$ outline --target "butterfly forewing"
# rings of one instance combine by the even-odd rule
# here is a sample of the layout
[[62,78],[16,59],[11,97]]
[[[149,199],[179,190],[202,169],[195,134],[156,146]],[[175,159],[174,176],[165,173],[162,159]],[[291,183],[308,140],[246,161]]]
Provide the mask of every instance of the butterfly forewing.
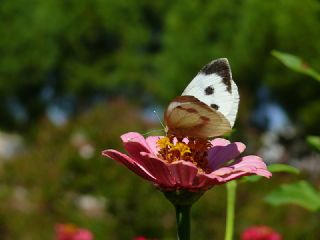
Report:
[[231,70],[227,59],[223,58],[212,61],[203,67],[197,75],[190,83],[186,88],[182,94],[183,95],[190,95],[195,97],[209,106],[217,110],[225,116],[228,120],[231,126],[233,127],[236,116],[238,108],[239,98],[238,91],[237,87],[232,78]]
[[238,110],[239,100],[239,95],[237,86],[233,80],[232,81],[232,104],[230,109],[226,115],[226,117],[229,121],[232,127],[233,127],[234,123],[235,122]]

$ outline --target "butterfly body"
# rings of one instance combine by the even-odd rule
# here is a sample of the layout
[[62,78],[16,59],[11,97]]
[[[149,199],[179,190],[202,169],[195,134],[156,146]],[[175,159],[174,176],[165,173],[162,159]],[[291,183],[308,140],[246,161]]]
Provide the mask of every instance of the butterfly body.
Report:
[[230,131],[234,123],[238,109],[239,97],[237,87],[233,80],[229,64],[227,59],[217,59],[204,66],[183,92],[182,95],[175,98],[170,102],[164,114],[164,119],[167,126],[167,133],[182,137],[186,136],[193,137],[204,138],[220,136]]

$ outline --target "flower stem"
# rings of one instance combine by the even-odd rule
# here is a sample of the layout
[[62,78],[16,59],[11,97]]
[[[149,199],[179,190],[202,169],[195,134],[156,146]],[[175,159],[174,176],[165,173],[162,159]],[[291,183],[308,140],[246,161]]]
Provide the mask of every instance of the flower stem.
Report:
[[176,212],[177,232],[178,240],[190,240],[190,217],[191,206],[203,195],[205,191],[192,192],[185,190],[176,190],[174,191],[165,191],[163,192],[166,198],[174,205]]
[[226,225],[225,240],[231,240],[233,239],[234,225],[234,217],[235,209],[236,193],[236,189],[237,185],[236,181],[231,181],[226,184],[227,188],[227,212]]
[[178,240],[190,240],[190,215],[191,205],[175,205],[176,213],[177,230],[177,234]]

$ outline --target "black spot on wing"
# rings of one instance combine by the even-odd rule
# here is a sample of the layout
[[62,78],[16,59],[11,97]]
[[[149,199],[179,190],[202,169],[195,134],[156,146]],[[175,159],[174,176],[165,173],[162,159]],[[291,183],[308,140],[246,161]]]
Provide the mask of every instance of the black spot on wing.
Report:
[[212,95],[214,92],[214,88],[211,86],[207,86],[209,87],[205,88],[204,93],[205,91],[205,95]]
[[219,108],[220,107],[216,104],[211,104],[210,106],[215,109],[218,110]]
[[214,73],[220,76],[223,80],[223,82],[226,86],[228,92],[231,93],[231,72],[229,64],[227,59],[226,58],[222,58],[213,61],[204,66],[200,71],[200,73],[202,73],[206,75],[209,75]]

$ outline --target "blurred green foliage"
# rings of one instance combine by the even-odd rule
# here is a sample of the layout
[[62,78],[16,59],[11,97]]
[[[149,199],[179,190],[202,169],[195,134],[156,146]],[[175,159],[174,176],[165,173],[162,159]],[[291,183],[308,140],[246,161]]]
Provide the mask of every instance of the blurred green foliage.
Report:
[[[265,197],[265,201],[272,205],[276,206],[280,206],[286,204],[295,204],[300,206],[310,211],[314,212],[320,209],[320,194],[317,190],[313,188],[311,184],[306,181],[299,181],[299,182],[288,184],[283,184],[275,189]],[[311,67],[299,57],[294,55],[273,50],[272,55],[282,62],[286,66],[290,69],[297,72],[304,74],[320,82],[320,74],[315,70]],[[314,151],[319,152],[320,150],[320,137],[308,135],[306,139],[307,143],[312,147]]]
[[[273,50],[275,51],[272,51],[272,55],[282,62],[283,64],[292,70],[306,75],[318,81],[320,81],[320,73],[310,66],[307,62],[303,61],[300,57],[290,54],[282,52],[277,51]],[[319,116],[320,114],[320,102],[319,98],[317,98],[309,103],[306,107],[301,109],[300,112],[301,117],[300,117],[304,124],[304,125],[312,128],[314,132],[319,133],[318,129],[319,129],[317,125],[318,121],[317,117],[313,117],[315,116]],[[315,89],[319,90],[319,86]]]
[[308,144],[312,147],[315,151],[320,152],[320,137],[318,136],[308,136],[307,139]]
[[313,188],[308,182],[304,181],[300,181],[293,184],[284,184],[266,196],[265,200],[270,204],[277,206],[287,204],[296,204],[300,206],[305,208],[310,211],[316,211],[320,209],[320,193]]
[[273,52],[272,50],[272,55],[278,59],[286,66],[292,70],[296,71],[309,76],[312,78],[313,78],[318,81],[320,81],[320,73],[319,73],[311,67],[305,62],[300,58],[294,55],[286,53],[281,52],[274,50]]
[[273,173],[286,173],[295,174],[299,174],[300,170],[294,167],[286,164],[272,164],[268,166],[268,170]]
[[182,3],[178,1],[148,1],[144,0],[131,2],[107,0],[77,1],[3,0],[0,9],[0,48],[1,52],[0,67],[0,114],[2,126],[10,127],[15,126],[6,106],[7,100],[13,98],[20,102],[29,114],[29,120],[25,126],[29,127],[45,110],[47,104],[41,98],[42,89],[48,85],[53,86],[56,98],[70,94],[76,96],[78,105],[77,109],[90,97],[102,92],[110,96],[125,95],[139,102],[146,96],[151,96],[153,100],[166,102],[171,98],[179,94],[200,68],[212,59],[220,57],[229,57],[233,70],[233,74],[240,88],[242,101],[240,115],[247,112],[254,104],[255,89],[262,83],[271,87],[276,97],[286,108],[297,122],[305,121],[307,130],[319,133],[320,129],[315,127],[320,115],[311,113],[320,112],[319,87],[314,83],[301,81],[301,77],[286,71],[269,54],[272,49],[291,52],[310,60],[310,65],[320,69],[318,58],[320,54],[320,32],[318,32],[320,3],[316,0],[294,1],[260,1],[246,0],[240,2],[236,0],[224,1],[186,1]]
[[[161,219],[156,217],[152,225],[145,218],[152,213],[155,216],[164,213],[168,214],[171,210],[168,203],[160,205],[160,201],[165,201],[160,194],[124,168],[110,160],[102,157],[100,152],[105,148],[121,148],[119,135],[126,128],[135,129],[142,132],[151,127],[147,124],[142,122],[135,108],[120,100],[108,106],[104,104],[84,114],[63,128],[57,128],[45,119],[41,124],[41,128],[46,130],[37,133],[33,142],[26,152],[18,156],[6,165],[1,172],[1,212],[0,216],[1,222],[1,239],[52,239],[55,223],[73,222],[81,226],[85,226],[94,232],[96,239],[105,239],[107,235],[111,239],[128,239],[141,231],[150,235],[157,233],[161,236]],[[106,198],[105,206],[107,210],[96,216],[87,215],[77,207],[76,199],[83,194]],[[90,144],[94,149],[94,155],[85,159],[81,154],[81,150],[86,144]],[[20,188],[25,189],[26,193],[21,201],[15,193]],[[80,141],[74,141],[79,134],[85,137]],[[168,219],[170,227],[174,226],[174,216],[172,220]],[[155,210],[151,205],[159,205]],[[150,207],[145,209],[147,203]],[[148,196],[145,200],[143,196]]]

